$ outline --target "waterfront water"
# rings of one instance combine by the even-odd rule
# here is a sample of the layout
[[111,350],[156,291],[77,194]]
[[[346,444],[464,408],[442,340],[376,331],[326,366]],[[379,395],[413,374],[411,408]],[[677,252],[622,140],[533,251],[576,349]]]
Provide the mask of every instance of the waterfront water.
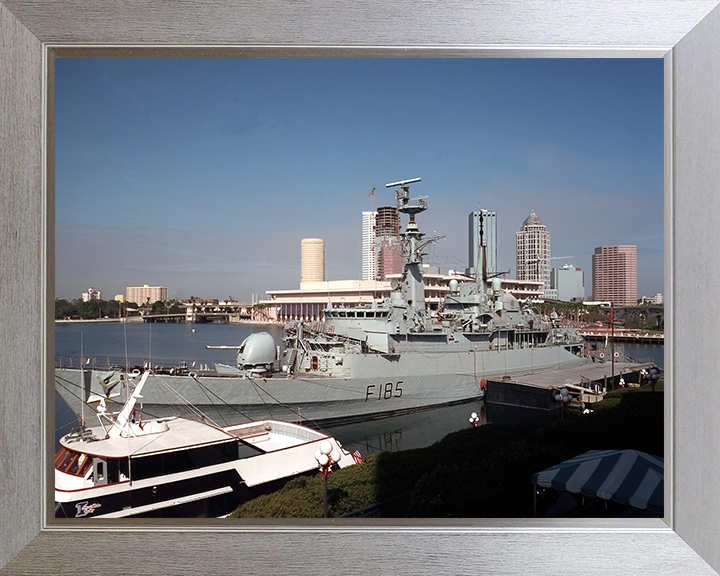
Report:
[[[625,355],[631,359],[638,362],[651,362],[656,364],[659,368],[664,369],[664,346],[661,344],[635,343],[628,343],[624,342],[615,344],[615,351]],[[599,343],[598,349],[602,349],[603,343]]]
[[[215,362],[235,365],[236,350],[207,349],[206,345],[238,345],[252,332],[269,331],[280,345],[281,327],[272,325],[228,324],[149,324],[132,323],[60,323],[55,326],[55,360],[66,366],[79,366],[81,343],[84,357],[90,359],[90,365],[104,366],[108,364],[136,366],[148,362],[153,366],[175,367],[184,361],[190,366],[208,365],[211,369]],[[475,412],[480,416],[480,423],[516,421],[526,417],[517,410],[491,410],[487,414],[482,403],[470,403],[427,410],[413,414],[342,426],[328,427],[326,431],[334,436],[349,450],[359,449],[364,456],[379,451],[395,451],[428,446],[452,432],[468,427],[470,413]],[[635,360],[654,362],[662,368],[664,364],[662,345],[624,343],[616,346]],[[77,425],[77,417],[56,393],[56,442],[64,434]]]
[[132,366],[141,365],[148,361],[152,366],[176,366],[185,361],[190,365],[208,364],[211,368],[214,362],[235,366],[236,350],[206,349],[207,345],[220,345],[237,346],[253,332],[269,331],[280,345],[282,328],[276,325],[227,324],[211,323],[207,324],[120,322],[55,323],[55,352],[56,362],[77,367],[82,347],[83,355],[98,365],[113,364],[123,366],[127,363]]

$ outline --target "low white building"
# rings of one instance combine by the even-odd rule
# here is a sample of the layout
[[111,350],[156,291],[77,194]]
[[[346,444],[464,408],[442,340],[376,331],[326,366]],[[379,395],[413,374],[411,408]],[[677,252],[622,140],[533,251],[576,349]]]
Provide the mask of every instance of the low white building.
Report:
[[[363,305],[381,304],[385,299],[390,297],[392,279],[401,279],[401,274],[391,275],[384,281],[360,280],[351,280],[316,282],[302,282],[299,289],[267,291],[265,300],[260,300],[253,309],[253,320],[282,322],[292,320],[318,321],[323,319],[323,311],[329,304],[334,308],[339,308]],[[426,267],[424,274],[426,306],[431,310],[437,310],[449,289],[450,280],[455,279],[461,282],[475,282],[474,278],[458,273],[441,274],[435,269]],[[518,300],[537,299],[543,295],[543,282],[502,279],[502,287],[512,293]]]
[[654,296],[650,297],[643,296],[641,300],[641,304],[655,304],[657,305],[664,304],[664,299],[662,293],[658,293]]

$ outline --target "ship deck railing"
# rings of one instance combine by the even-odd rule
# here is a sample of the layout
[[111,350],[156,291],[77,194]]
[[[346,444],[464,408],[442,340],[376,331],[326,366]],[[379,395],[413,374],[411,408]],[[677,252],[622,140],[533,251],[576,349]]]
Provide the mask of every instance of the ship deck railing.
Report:
[[296,426],[291,423],[276,421],[261,421],[250,425],[244,424],[225,428],[225,431],[243,440],[256,444],[260,438],[266,437],[269,440],[274,438],[277,442],[281,438],[294,440],[287,445],[292,445],[299,441],[304,442],[308,442],[320,439],[324,436],[316,431],[308,428]]
[[[136,370],[142,371],[146,369],[149,360],[135,358],[130,360],[126,363],[125,359],[114,357],[85,357],[83,362],[79,357],[61,355],[55,357],[55,368],[62,369],[79,369],[83,368],[87,371],[114,371],[131,373]],[[192,372],[199,375],[213,376],[218,374],[208,363],[204,363],[182,360],[175,361],[173,360],[163,359],[152,361],[152,368],[155,373],[167,375],[186,375]]]

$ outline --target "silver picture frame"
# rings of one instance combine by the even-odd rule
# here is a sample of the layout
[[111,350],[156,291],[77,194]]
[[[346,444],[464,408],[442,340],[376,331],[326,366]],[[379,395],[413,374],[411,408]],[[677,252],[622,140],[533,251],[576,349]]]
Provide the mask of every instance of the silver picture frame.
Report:
[[[591,1],[458,0],[454,2],[384,2],[244,0],[182,2],[74,0],[62,1],[0,0],[0,336],[2,366],[0,388],[0,574],[225,574],[386,573],[479,574],[716,574],[720,567],[720,439],[718,367],[715,333],[720,325],[720,307],[713,303],[720,278],[716,248],[719,244],[720,173],[720,11],[717,0]],[[53,55],[63,50],[123,49],[135,53],[150,49],[174,51],[190,47],[198,56],[230,48],[262,56],[527,57],[664,57],[666,76],[665,238],[666,358],[666,514],[664,519],[571,520],[493,519],[433,520],[269,520],[230,524],[217,521],[67,524],[52,518],[53,349],[52,324],[54,254],[52,174],[52,96],[47,87]]]

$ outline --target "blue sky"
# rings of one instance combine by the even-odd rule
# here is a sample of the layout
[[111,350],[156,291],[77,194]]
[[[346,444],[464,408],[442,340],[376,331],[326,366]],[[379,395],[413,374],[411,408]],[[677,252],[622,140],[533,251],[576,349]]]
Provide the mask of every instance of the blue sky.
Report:
[[324,238],[329,280],[360,278],[361,212],[371,208],[370,190],[375,186],[374,207],[394,204],[394,190],[385,188],[385,183],[419,177],[410,194],[429,196],[429,209],[417,218],[423,231],[448,236],[437,244],[425,262],[463,270],[467,264],[467,214],[480,206],[498,212],[498,266],[515,277],[514,236],[533,209],[551,232],[552,251],[553,265],[573,264],[585,271],[586,295],[592,294],[591,254],[600,245],[633,244],[638,246],[638,296],[663,292],[663,60],[653,59],[57,59],[55,65],[55,171],[55,296],[72,300],[92,285],[108,300],[133,285],[167,285],[170,297],[234,298],[243,302],[268,290],[299,287],[301,238]]

